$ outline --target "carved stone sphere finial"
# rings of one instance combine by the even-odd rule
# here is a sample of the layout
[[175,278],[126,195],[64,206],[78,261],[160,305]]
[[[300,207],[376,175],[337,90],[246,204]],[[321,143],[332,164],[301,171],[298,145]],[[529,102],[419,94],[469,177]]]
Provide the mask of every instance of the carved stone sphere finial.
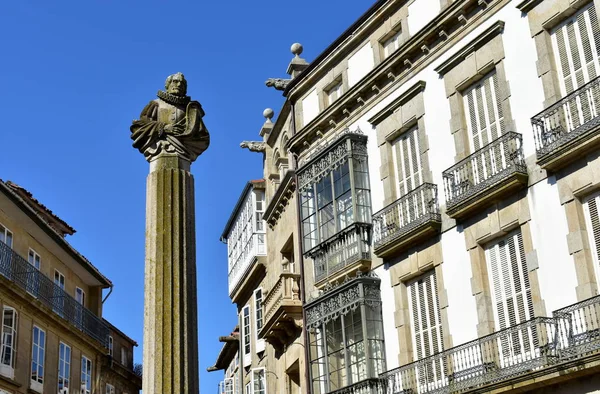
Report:
[[296,56],[298,56],[302,54],[303,50],[303,46],[299,43],[293,43],[291,47],[291,52]]
[[267,108],[263,111],[263,116],[268,120],[266,121],[270,122],[274,115],[274,113],[273,109],[269,108]]

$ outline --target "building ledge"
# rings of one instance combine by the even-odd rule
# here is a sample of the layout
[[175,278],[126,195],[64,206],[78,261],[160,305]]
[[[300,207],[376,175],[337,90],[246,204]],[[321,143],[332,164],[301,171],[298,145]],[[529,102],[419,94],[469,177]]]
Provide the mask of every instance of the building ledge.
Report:
[[255,256],[254,261],[250,263],[250,267],[238,282],[231,292],[230,297],[233,302],[237,304],[245,301],[260,282],[266,274],[266,256]]

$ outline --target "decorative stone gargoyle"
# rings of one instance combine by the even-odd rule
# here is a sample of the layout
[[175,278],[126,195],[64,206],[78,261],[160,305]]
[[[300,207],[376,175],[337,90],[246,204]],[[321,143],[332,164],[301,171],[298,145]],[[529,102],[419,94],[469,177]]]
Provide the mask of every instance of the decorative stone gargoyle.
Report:
[[266,150],[266,144],[265,142],[255,141],[243,141],[240,143],[240,147],[243,148],[247,149],[252,152],[260,152],[264,153]]
[[139,120],[134,120],[130,128],[133,145],[150,161],[162,153],[177,154],[182,158],[192,162],[209,147],[210,139],[209,134],[202,120],[205,114],[199,102],[191,100],[187,94],[187,82],[182,72],[168,76],[165,85],[166,91],[159,90],[157,94],[158,98],[150,102],[142,111]]
[[291,80],[292,79],[273,78],[269,78],[265,83],[267,87],[273,87],[277,90],[284,91]]

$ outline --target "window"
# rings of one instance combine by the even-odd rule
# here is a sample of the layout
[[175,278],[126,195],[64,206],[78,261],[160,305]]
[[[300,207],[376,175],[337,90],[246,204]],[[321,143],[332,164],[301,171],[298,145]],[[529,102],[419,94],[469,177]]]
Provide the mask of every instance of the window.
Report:
[[81,394],[91,394],[92,390],[92,361],[88,358],[86,356],[82,356],[81,367]]
[[[487,246],[486,251],[486,257],[490,281],[493,311],[497,330],[501,330],[524,322],[534,317],[534,311],[527,267],[521,232],[517,231]],[[534,331],[530,333],[529,337],[517,333],[502,341],[501,345],[504,356],[516,356],[535,347],[537,339]]]
[[124,366],[128,366],[128,362],[127,351],[125,347],[121,347],[121,364]]
[[503,113],[499,95],[497,73],[493,71],[469,88],[463,93],[464,107],[466,112],[467,126],[470,148],[472,153],[482,148],[505,132],[504,125]]
[[106,394],[115,394],[115,390],[114,386],[113,386],[110,384],[106,384]]
[[[600,34],[597,34],[600,30],[594,2],[590,2],[590,4],[579,11],[554,30],[552,34],[552,42],[559,76],[561,93],[564,97],[596,78],[600,75]],[[571,101],[565,116],[569,122],[569,131],[589,121],[599,113],[596,107],[598,100],[590,95],[587,98],[583,96]]]
[[341,97],[342,93],[342,82],[338,81],[331,87],[326,91],[327,99],[327,104],[330,105],[335,101]]
[[[343,388],[368,378],[375,378],[385,370],[385,357],[379,279],[372,277],[358,277],[312,302],[306,306],[309,339],[310,368],[313,393],[323,394]],[[366,303],[364,297],[370,300]]]
[[85,306],[85,293],[82,288],[76,287],[75,297],[77,302],[83,306]]
[[265,371],[264,367],[259,369],[254,369],[252,372],[252,384],[253,390],[252,394],[267,394],[265,375]]
[[[443,335],[439,307],[436,274],[434,270],[432,270],[411,283],[407,284],[408,295],[410,300],[409,307],[413,331],[413,357],[415,361],[423,359],[440,352],[443,351]],[[419,377],[420,382],[426,382],[430,383],[442,379],[444,374],[444,367],[440,359],[427,363],[426,368],[419,368],[418,372],[426,371],[424,375]]]
[[32,348],[31,375],[31,388],[41,393],[43,392],[44,374],[45,341],[45,331],[34,325],[33,329]]
[[218,393],[221,394],[234,394],[234,383],[232,378],[227,378],[220,382],[219,383],[219,389]]
[[585,215],[587,232],[592,255],[594,263],[594,269],[598,283],[600,283],[600,217],[599,213],[600,203],[600,194],[594,194],[584,202],[584,211]]
[[64,275],[57,270],[55,270],[54,275],[54,285],[55,283],[54,292],[53,309],[58,315],[63,316],[64,303],[64,299],[65,279]]
[[39,292],[39,272],[41,265],[41,258],[33,249],[29,249],[28,258],[28,263],[36,269],[27,272],[27,291],[34,296],[37,297]]
[[248,365],[251,361],[250,356],[251,348],[250,325],[250,306],[245,306],[242,311],[243,343],[244,362],[244,366]]
[[113,337],[111,336],[109,336],[108,346],[109,352],[109,356],[113,357]]
[[2,330],[2,339],[0,357],[0,374],[9,378],[14,379],[14,373],[17,338],[17,313],[12,307],[5,306],[3,309],[3,315],[2,319],[3,323]]
[[260,231],[264,232],[264,223],[263,218],[264,208],[264,192],[260,191],[256,191],[255,194],[256,201],[255,206],[256,206],[255,219],[255,227],[256,231]]
[[421,154],[418,134],[418,130],[416,127],[407,131],[392,143],[393,160],[395,165],[397,192],[398,197],[402,196],[421,185],[423,181],[422,176]]
[[257,333],[262,329],[263,323],[263,310],[262,289],[260,288],[255,290],[254,294],[255,302],[255,315],[256,329]]
[[398,31],[389,38],[382,43],[384,58],[386,58],[398,49],[400,45],[400,39],[401,33],[402,32]]
[[249,383],[247,383],[245,387],[245,394],[252,394],[251,389],[251,384]]
[[13,242],[13,235],[11,231],[1,224],[0,225],[0,242],[2,242],[12,248]]
[[61,342],[60,341],[59,348],[58,378],[58,393],[60,394],[69,392],[70,384],[70,375],[71,353],[71,348],[67,345]]

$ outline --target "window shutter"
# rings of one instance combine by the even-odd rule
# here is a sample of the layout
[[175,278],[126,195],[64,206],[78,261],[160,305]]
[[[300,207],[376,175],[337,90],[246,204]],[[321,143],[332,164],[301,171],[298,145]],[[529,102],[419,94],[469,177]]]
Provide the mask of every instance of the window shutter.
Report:
[[[435,270],[428,273],[408,285],[410,301],[410,311],[412,318],[414,335],[413,340],[414,354],[416,355],[415,360],[419,360],[443,351],[443,345],[442,341],[443,335],[440,314]],[[423,375],[419,376],[419,380],[422,384],[426,381],[430,383],[442,378],[444,369],[440,359],[435,364],[431,363],[427,369],[427,375]]]
[[405,133],[396,140],[392,146],[396,172],[397,176],[398,194],[399,198],[422,184],[422,166],[420,154],[420,148],[418,138],[418,129],[415,127]]
[[463,93],[463,97],[467,120],[467,126],[469,137],[471,153],[485,146],[505,132],[504,125],[503,112],[500,103],[497,74],[494,71],[469,88]]
[[584,211],[585,212],[586,224],[589,242],[595,265],[595,269],[597,280],[600,280],[599,273],[600,275],[600,218],[598,210],[600,203],[600,194],[596,194],[587,200]]

